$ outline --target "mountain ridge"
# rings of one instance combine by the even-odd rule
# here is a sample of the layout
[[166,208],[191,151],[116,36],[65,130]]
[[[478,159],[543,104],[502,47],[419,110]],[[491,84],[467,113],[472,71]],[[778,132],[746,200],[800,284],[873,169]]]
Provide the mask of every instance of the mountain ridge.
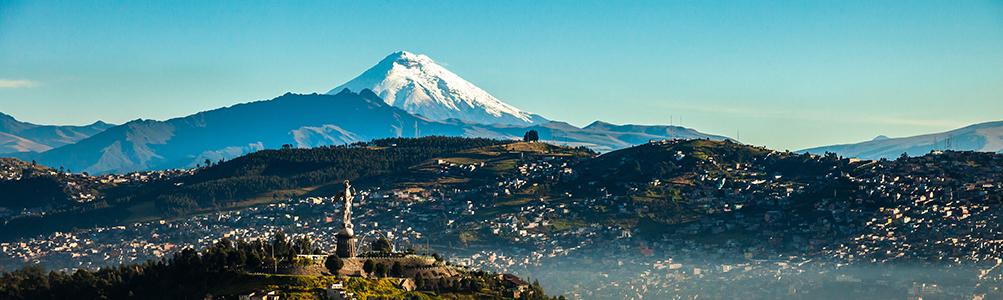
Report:
[[0,112],[0,154],[4,154],[28,152],[42,152],[80,141],[114,126],[114,125],[99,121],[86,125],[41,125],[20,121],[10,115]]
[[519,140],[527,130],[537,130],[542,140],[573,146],[584,146],[600,151],[609,151],[647,142],[654,139],[699,138],[722,140],[727,137],[706,134],[690,129],[672,126],[617,125],[606,123],[603,127],[581,128],[562,122],[554,121],[526,126],[511,124],[484,124],[458,119],[436,121],[414,115],[388,104],[372,91],[365,89],[357,93],[345,90],[333,95],[323,94],[304,95],[288,93],[273,99],[243,103],[162,121],[152,120],[135,120],[113,127],[79,142],[39,153],[20,153],[12,156],[26,160],[36,160],[46,165],[97,174],[194,167],[207,161],[226,160],[264,149],[273,149],[288,145],[299,148],[346,144],[380,138],[397,137],[445,136],[478,137],[506,140]]
[[[214,161],[231,158],[266,148],[274,148],[296,142],[294,131],[310,127],[322,127],[326,125],[338,125],[347,136],[366,139],[388,136],[416,136],[419,132],[416,124],[433,126],[437,124],[408,114],[396,108],[386,105],[373,94],[364,92],[359,94],[349,93],[334,95],[300,95],[288,93],[273,99],[243,103],[163,121],[149,120],[135,120],[113,128],[75,144],[32,155],[23,155],[24,159],[36,159],[48,165],[58,165],[76,170],[99,173],[190,167],[207,160]],[[310,139],[301,139],[297,147],[313,147],[318,145],[307,143]],[[374,123],[386,125],[373,127]],[[307,134],[305,129],[300,135]]]
[[904,153],[911,156],[916,156],[925,154],[935,150],[951,150],[993,152],[1003,152],[1003,121],[991,121],[969,125],[956,129],[943,132],[904,137],[892,138],[881,136],[871,140],[858,143],[841,144],[809,148],[798,152],[817,153],[833,152],[843,156],[867,159],[895,158]]

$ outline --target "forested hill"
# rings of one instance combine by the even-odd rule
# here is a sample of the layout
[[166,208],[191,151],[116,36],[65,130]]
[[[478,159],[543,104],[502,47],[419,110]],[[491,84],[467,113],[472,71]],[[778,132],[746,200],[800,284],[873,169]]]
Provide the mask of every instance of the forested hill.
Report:
[[109,186],[97,191],[100,195],[98,200],[71,206],[43,216],[29,216],[13,218],[0,226],[0,238],[6,239],[48,232],[177,216],[198,212],[264,203],[281,198],[306,195],[330,185],[340,185],[343,180],[364,180],[380,175],[396,172],[437,156],[462,150],[511,142],[487,139],[447,137],[425,137],[421,138],[393,138],[341,146],[327,146],[309,149],[296,149],[289,147],[283,149],[261,151],[228,161],[211,163],[191,175],[140,184]]

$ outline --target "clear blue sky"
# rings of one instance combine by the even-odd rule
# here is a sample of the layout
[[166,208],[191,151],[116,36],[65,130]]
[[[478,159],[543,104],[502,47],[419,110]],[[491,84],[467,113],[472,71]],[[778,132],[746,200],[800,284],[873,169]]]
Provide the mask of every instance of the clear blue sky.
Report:
[[740,137],[744,142],[784,149],[866,140],[878,135],[901,136],[945,130],[977,122],[1003,119],[1003,1],[605,1],[396,1],[320,2],[196,1],[0,1],[0,111],[35,123],[79,124],[102,120],[119,123],[138,118],[164,119],[242,102],[272,98],[286,92],[323,92],[358,75],[387,54],[400,49],[427,54],[461,76],[517,107],[581,126],[597,119],[615,123],[665,124],[671,121],[702,131]]

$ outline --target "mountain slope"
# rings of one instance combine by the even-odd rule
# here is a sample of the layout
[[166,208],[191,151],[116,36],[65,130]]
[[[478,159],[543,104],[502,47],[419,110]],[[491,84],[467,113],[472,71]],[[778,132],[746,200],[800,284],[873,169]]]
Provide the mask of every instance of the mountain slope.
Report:
[[389,104],[409,112],[435,120],[457,119],[484,124],[509,124],[526,125],[542,121],[542,117],[530,114],[501,101],[490,94],[446,69],[427,56],[400,51],[391,54],[357,77],[331,90],[329,94],[339,93],[344,89],[355,91],[369,89],[375,92]]
[[303,95],[287,94],[271,100],[241,104],[165,121],[138,120],[114,127],[81,142],[34,155],[29,155],[24,159],[37,159],[40,163],[93,173],[124,172],[140,170],[191,167],[208,160],[228,159],[258,150],[291,144],[297,147],[312,147],[368,140],[381,137],[412,137],[421,135],[423,130],[455,135],[461,133],[450,126],[428,121],[411,115],[401,110],[387,105],[371,91],[365,90],[358,94],[347,92],[334,95]]
[[40,152],[74,143],[101,132],[113,126],[99,121],[89,125],[79,126],[69,126],[39,125],[20,121],[7,114],[0,113],[0,154],[23,152]]
[[0,154],[20,152],[42,152],[51,149],[52,147],[9,133],[0,132]]
[[819,147],[802,150],[800,152],[816,153],[833,152],[846,157],[854,157],[866,159],[895,158],[904,153],[913,156],[924,155],[933,150],[945,150],[945,149],[966,151],[999,152],[1003,151],[1003,121],[996,121],[977,124],[946,132],[899,138],[877,138],[867,142]]

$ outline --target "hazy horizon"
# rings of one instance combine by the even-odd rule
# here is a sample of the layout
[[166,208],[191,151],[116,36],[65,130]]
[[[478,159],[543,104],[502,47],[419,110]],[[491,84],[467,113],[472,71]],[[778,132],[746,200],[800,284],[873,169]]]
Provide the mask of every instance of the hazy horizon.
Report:
[[24,121],[43,124],[89,124],[99,120],[117,124],[138,118],[162,120],[240,103],[273,98],[287,92],[320,94],[351,79],[390,53],[401,49],[424,54],[509,104],[551,119],[582,126],[597,120],[620,124],[672,124],[736,138],[744,142],[783,150],[862,141],[881,135],[897,137],[944,131],[977,123],[1000,120],[1003,104],[1003,2],[968,2],[712,3],[660,3],[549,2],[533,6],[518,3],[404,2],[282,4],[230,7],[222,3],[180,2],[104,2],[100,3],[0,1],[0,111]]

